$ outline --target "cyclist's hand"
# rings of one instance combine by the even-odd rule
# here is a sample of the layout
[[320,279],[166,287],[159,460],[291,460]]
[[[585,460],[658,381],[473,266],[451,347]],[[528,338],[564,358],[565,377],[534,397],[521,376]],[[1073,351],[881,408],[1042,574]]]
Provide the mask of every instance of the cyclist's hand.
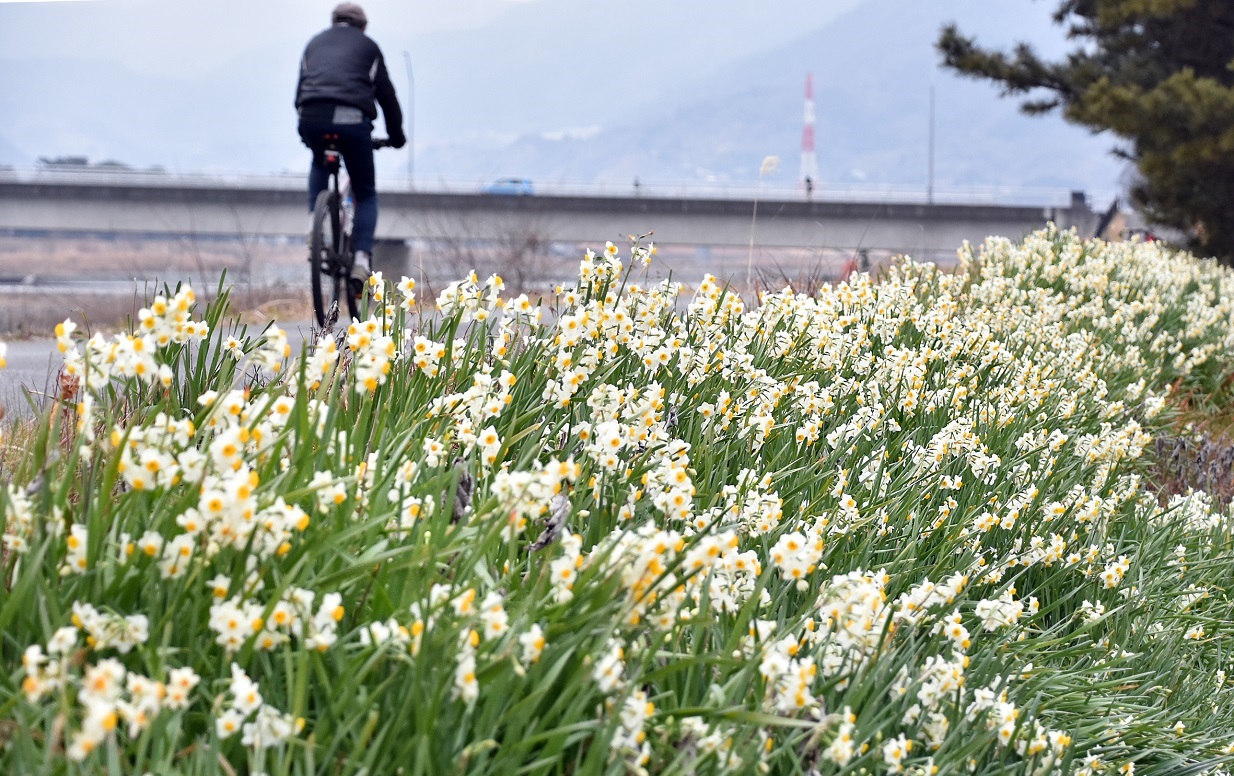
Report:
[[404,147],[406,140],[404,133],[401,131],[398,131],[390,133],[389,144],[392,147],[398,149]]

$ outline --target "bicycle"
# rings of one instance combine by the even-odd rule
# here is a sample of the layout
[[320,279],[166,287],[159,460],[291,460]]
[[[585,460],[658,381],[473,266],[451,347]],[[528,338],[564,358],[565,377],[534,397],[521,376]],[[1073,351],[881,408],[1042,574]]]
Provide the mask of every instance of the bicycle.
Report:
[[[317,197],[313,214],[309,261],[311,269],[312,297],[318,327],[326,328],[328,320],[332,326],[341,311],[340,300],[345,300],[349,319],[359,318],[358,300],[363,291],[363,286],[360,282],[352,283],[351,273],[354,263],[354,249],[351,244],[352,229],[354,225],[354,199],[351,194],[349,178],[341,168],[341,153],[336,146],[337,135],[327,135],[323,158],[329,177],[329,185]],[[390,146],[388,139],[376,138],[372,141],[374,150]]]

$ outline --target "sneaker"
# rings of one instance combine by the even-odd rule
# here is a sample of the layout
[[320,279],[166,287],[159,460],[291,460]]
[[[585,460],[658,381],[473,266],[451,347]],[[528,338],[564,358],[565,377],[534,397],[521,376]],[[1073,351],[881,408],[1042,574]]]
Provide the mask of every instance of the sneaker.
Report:
[[371,274],[369,253],[362,251],[356,251],[349,279],[349,288],[353,296],[357,297],[361,295],[364,287],[368,282]]
[[369,252],[361,251],[355,251],[353,265],[351,271],[351,277],[359,279],[367,283],[371,274],[371,262]]

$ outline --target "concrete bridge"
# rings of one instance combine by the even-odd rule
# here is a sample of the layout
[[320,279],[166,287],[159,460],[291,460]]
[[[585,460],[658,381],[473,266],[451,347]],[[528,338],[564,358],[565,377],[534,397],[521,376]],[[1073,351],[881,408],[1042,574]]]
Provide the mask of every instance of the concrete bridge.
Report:
[[[657,244],[717,248],[747,248],[753,236],[754,247],[885,254],[908,253],[922,259],[950,259],[963,241],[979,242],[990,234],[1017,237],[1050,221],[1090,234],[1098,219],[1081,192],[1072,192],[1069,204],[1049,206],[868,201],[806,201],[801,194],[790,200],[784,191],[752,196],[702,198],[658,195],[649,190],[638,196],[561,194],[518,196],[479,193],[383,190],[378,230],[380,262],[392,270],[406,265],[409,244],[452,244],[534,239],[539,244],[565,243],[599,245],[608,239],[622,245],[629,235],[652,233]],[[216,180],[150,175],[77,173],[22,176],[0,174],[0,230],[18,233],[184,235],[242,238],[302,236],[308,228],[302,178]]]

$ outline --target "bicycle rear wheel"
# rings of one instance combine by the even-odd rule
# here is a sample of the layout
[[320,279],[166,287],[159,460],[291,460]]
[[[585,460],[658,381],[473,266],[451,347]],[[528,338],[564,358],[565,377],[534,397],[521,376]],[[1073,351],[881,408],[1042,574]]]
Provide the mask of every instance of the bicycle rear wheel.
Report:
[[320,193],[315,203],[310,254],[312,296],[315,316],[319,327],[325,327],[328,320],[332,326],[345,308],[349,320],[358,316],[356,300],[348,291],[348,277],[350,270],[345,236],[341,230],[339,199],[337,193],[327,190]]

